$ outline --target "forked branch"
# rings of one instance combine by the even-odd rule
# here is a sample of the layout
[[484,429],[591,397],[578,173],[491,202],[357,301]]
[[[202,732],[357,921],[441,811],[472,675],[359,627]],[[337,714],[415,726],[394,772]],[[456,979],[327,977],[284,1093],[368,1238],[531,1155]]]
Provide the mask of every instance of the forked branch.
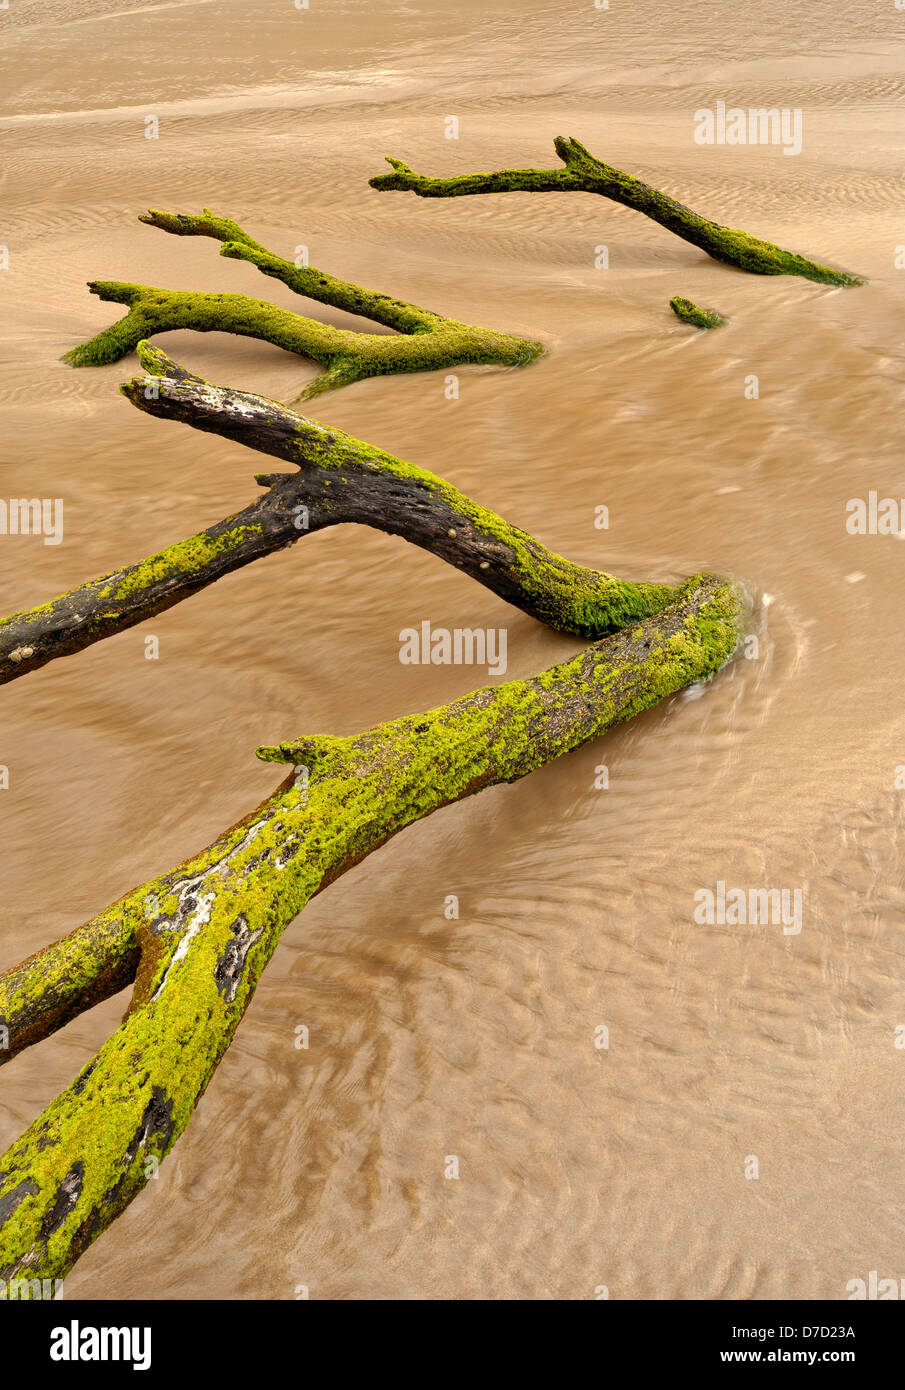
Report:
[[212,385],[186,371],[155,347],[142,343],[139,357],[152,376],[134,378],[121,388],[129,400],[143,411],[217,434],[284,461],[298,472],[256,475],[268,491],[244,509],[134,565],[108,573],[46,603],[0,620],[0,685],[162,612],[228,573],[329,526],[355,521],[406,539],[451,564],[540,621],[577,636],[597,638],[664,607],[674,591],[668,584],[627,581],[568,561],[428,471],[307,418],[265,397]]
[[731,657],[739,641],[741,603],[735,586],[707,575],[688,580],[667,608],[536,677],[481,689],[438,709],[392,721],[355,737],[306,737],[257,751],[262,758],[294,764],[294,770],[278,791],[242,822],[178,868],[137,888],[84,929],[87,940],[101,923],[114,958],[125,940],[136,942],[140,957],[132,1003],[124,1021],[68,1088],[51,1103],[0,1160],[0,1280],[61,1278],[143,1187],[182,1133],[226,1049],[286,926],[316,893],[412,822],[493,784],[514,781],[718,669]]
[[739,230],[729,228],[699,215],[670,196],[619,169],[598,160],[574,138],[556,137],[553,144],[564,168],[550,170],[512,169],[435,179],[415,173],[405,162],[388,156],[393,172],[373,177],[369,184],[380,191],[409,190],[418,196],[442,198],[517,191],[537,192],[576,191],[598,194],[640,212],[719,261],[730,263],[748,272],[767,275],[789,274],[844,287],[865,283],[860,276],[821,264]]
[[98,365],[119,361],[143,340],[181,328],[199,332],[223,332],[260,339],[321,365],[323,371],[296,397],[300,401],[372,376],[446,369],[471,364],[521,367],[544,353],[540,343],[465,323],[338,278],[316,268],[296,265],[271,253],[234,222],[206,209],[200,216],[151,210],[138,220],[178,236],[207,236],[222,242],[221,256],[248,261],[268,276],[278,279],[299,295],[370,319],[394,331],[385,335],[341,329],[243,294],[189,292],[115,281],[89,281],[90,291],[101,299],[126,305],[129,311],[113,325],[66,353],[63,359],[75,366]]

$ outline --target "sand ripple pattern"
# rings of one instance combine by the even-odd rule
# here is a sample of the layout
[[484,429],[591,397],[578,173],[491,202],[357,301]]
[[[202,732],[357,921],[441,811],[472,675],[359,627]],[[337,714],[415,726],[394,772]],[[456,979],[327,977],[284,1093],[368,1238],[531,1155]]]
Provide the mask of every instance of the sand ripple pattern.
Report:
[[[3,420],[3,494],[65,498],[65,544],[0,537],[4,612],[35,602],[206,526],[253,497],[255,460],[237,447],[141,416],[115,390],[137,364],[74,372],[58,356],[115,316],[83,284],[104,277],[298,299],[200,240],[166,238],[134,221],[147,205],[231,213],[282,255],[308,245],[312,263],[476,322],[543,339],[551,351],[528,371],[462,370],[458,401],[446,400],[440,375],[367,382],[318,403],[319,417],[431,468],[572,557],[628,576],[673,579],[704,568],[739,575],[751,590],[750,643],[732,669],[517,785],[496,789],[412,828],[315,900],[289,931],[187,1133],[148,1190],[82,1260],[66,1286],[69,1297],[289,1298],[474,1299],[684,1298],[841,1298],[853,1276],[903,1274],[901,1016],[903,880],[902,539],[845,533],[845,502],[870,490],[903,498],[901,321],[901,18],[891,6],[756,3],[739,8],[526,3],[378,6],[354,0],[301,13],[257,0],[17,0],[5,16],[10,97],[4,116]],[[5,908],[1,966],[16,961],[232,824],[275,785],[252,749],[307,728],[341,732],[451,699],[487,678],[471,669],[401,667],[397,633],[412,623],[507,627],[511,677],[541,669],[577,649],[402,541],[342,527],[225,580],[169,613],[6,690],[0,881]],[[561,130],[711,216],[871,277],[859,291],[738,275],[624,208],[574,195],[421,201],[366,189],[388,152],[430,173],[553,163],[551,137]],[[4,1070],[0,1143],[17,1134],[115,1027],[123,999],[90,1013]],[[266,345],[183,332],[163,344],[206,377],[289,398],[310,370]],[[717,101],[802,108],[804,150],[695,146],[693,110]],[[695,921],[695,894],[718,884],[802,892],[802,927]],[[667,309],[674,293],[720,309],[731,321],[716,334],[693,335]],[[143,659],[147,631],[160,638],[160,661]],[[143,138],[148,113],[160,114],[160,140]],[[443,137],[447,114],[459,114],[460,140]]]

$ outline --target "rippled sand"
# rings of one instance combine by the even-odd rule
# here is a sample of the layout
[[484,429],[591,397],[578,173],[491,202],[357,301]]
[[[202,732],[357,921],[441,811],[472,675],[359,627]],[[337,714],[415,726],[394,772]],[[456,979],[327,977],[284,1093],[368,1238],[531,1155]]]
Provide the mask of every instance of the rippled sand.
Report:
[[[135,363],[75,372],[57,359],[118,312],[89,297],[83,282],[98,277],[297,299],[204,240],[168,238],[135,222],[145,206],[230,213],[281,255],[307,244],[313,264],[466,319],[544,340],[550,355],[525,371],[462,370],[459,401],[445,400],[442,374],[366,382],[317,402],[316,416],[428,467],[570,556],[633,577],[674,578],[705,567],[740,574],[753,592],[761,654],[513,787],[495,789],[410,829],[318,898],[289,930],[188,1131],[151,1185],[81,1261],[65,1284],[68,1297],[290,1298],[451,1299],[647,1298],[841,1298],[851,1277],[902,1277],[903,1085],[902,823],[903,540],[845,534],[848,498],[904,495],[901,223],[902,16],[891,4],[698,6],[554,3],[287,3],[17,0],[1,17],[5,46],[4,193],[0,401],[5,439],[0,495],[64,497],[65,543],[0,539],[3,612],[26,606],[205,526],[253,497],[257,459],[234,445],[138,414],[116,391]],[[529,674],[577,649],[400,540],[342,527],[233,576],[161,617],[4,689],[0,967],[10,965],[235,822],[279,781],[252,749],[306,729],[345,732],[449,699],[482,681],[472,669],[401,667],[397,633],[410,624],[509,627],[510,676]],[[555,133],[567,134],[716,218],[871,278],[860,290],[742,276],[627,210],[583,194],[423,201],[366,187],[390,152],[433,174],[552,163]],[[15,1137],[115,1027],[126,997],[101,1007],[3,1070],[0,1143]],[[161,343],[207,377],[288,399],[311,371],[267,345],[182,333]],[[716,102],[803,108],[804,152],[694,145],[693,112]],[[717,882],[804,890],[804,929],[695,924],[694,891]],[[729,315],[726,329],[694,335],[666,309],[677,293]],[[147,632],[160,637],[160,660],[143,659]],[[160,140],[143,138],[147,114],[159,116]],[[310,1027],[309,1051],[293,1046],[298,1023]],[[460,897],[460,920],[443,917],[449,893]],[[610,530],[594,529],[596,506],[610,508]],[[597,246],[609,246],[610,270],[593,268]],[[443,138],[448,114],[460,119],[459,141]],[[444,1178],[446,1156],[459,1156],[460,1180]]]

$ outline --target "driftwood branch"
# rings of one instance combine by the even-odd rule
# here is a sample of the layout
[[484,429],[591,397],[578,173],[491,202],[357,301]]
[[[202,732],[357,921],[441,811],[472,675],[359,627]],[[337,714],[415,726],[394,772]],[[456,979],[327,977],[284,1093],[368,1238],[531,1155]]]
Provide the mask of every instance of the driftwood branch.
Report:
[[688,299],[677,295],[669,301],[669,306],[677,317],[683,322],[697,328],[706,330],[725,325],[728,320],[716,311],[705,309]]
[[133,983],[142,953],[133,920],[118,902],[96,918],[38,952],[0,976],[0,1023],[7,1029],[6,1048],[0,1052],[0,1066],[34,1043],[45,1039],[74,1018]]
[[244,509],[136,564],[108,573],[46,603],[0,620],[0,685],[162,612],[228,573],[329,526],[355,521],[401,537],[440,557],[543,623],[582,637],[597,638],[664,607],[674,591],[666,584],[625,581],[564,559],[438,477],[338,431],[316,423],[268,398],[207,383],[179,366],[157,348],[141,344],[141,361],[153,375],[135,378],[121,388],[129,400],[143,411],[224,436],[293,465],[295,473],[256,475],[268,491]]
[[480,689],[444,707],[387,723],[355,737],[309,736],[257,751],[262,758],[291,763],[294,770],[274,795],[207,849],[170,872],[139,887],[83,929],[86,942],[99,926],[108,946],[99,948],[109,981],[138,944],[137,976],[132,1001],[122,1025],[0,1160],[0,1280],[61,1278],[143,1187],[184,1129],[230,1041],[284,929],[316,893],[412,822],[486,787],[515,780],[717,670],[732,656],[740,637],[740,597],[734,585],[707,575],[687,581],[667,608],[534,678]]
[[369,319],[395,331],[387,335],[344,330],[242,294],[179,291],[116,281],[89,281],[89,290],[103,300],[127,305],[128,313],[114,324],[63,356],[73,367],[113,363],[137,348],[140,341],[181,328],[201,332],[224,332],[265,340],[289,352],[318,362],[324,370],[296,397],[300,401],[372,376],[453,368],[467,363],[519,367],[542,355],[542,344],[463,322],[278,257],[250,237],[237,223],[207,210],[199,216],[151,210],[138,220],[178,236],[209,236],[222,242],[221,256],[247,261],[303,296]]
[[732,229],[703,217],[663,192],[596,158],[574,138],[556,137],[553,147],[565,167],[551,170],[511,169],[436,179],[415,173],[405,162],[388,156],[393,172],[373,177],[369,184],[377,190],[408,190],[419,196],[442,198],[517,191],[537,192],[580,191],[598,194],[644,214],[714,258],[752,273],[770,275],[789,274],[844,287],[864,283],[862,277],[812,261],[738,229]]

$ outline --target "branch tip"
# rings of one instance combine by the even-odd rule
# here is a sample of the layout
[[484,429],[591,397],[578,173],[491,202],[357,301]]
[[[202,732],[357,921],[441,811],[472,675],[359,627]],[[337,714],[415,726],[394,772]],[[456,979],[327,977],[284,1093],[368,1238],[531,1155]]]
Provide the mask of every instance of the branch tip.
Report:
[[259,486],[270,489],[282,481],[294,478],[296,475],[284,473],[258,473],[253,475],[255,481]]
[[169,378],[177,381],[202,383],[204,379],[174,360],[163,350],[156,346],[149,339],[142,339],[137,343],[136,350],[140,363],[151,376],[157,378]]
[[304,736],[275,745],[264,745],[257,748],[254,753],[261,761],[284,763],[311,768],[324,762],[325,758],[345,750],[348,740],[331,735],[311,735]]

